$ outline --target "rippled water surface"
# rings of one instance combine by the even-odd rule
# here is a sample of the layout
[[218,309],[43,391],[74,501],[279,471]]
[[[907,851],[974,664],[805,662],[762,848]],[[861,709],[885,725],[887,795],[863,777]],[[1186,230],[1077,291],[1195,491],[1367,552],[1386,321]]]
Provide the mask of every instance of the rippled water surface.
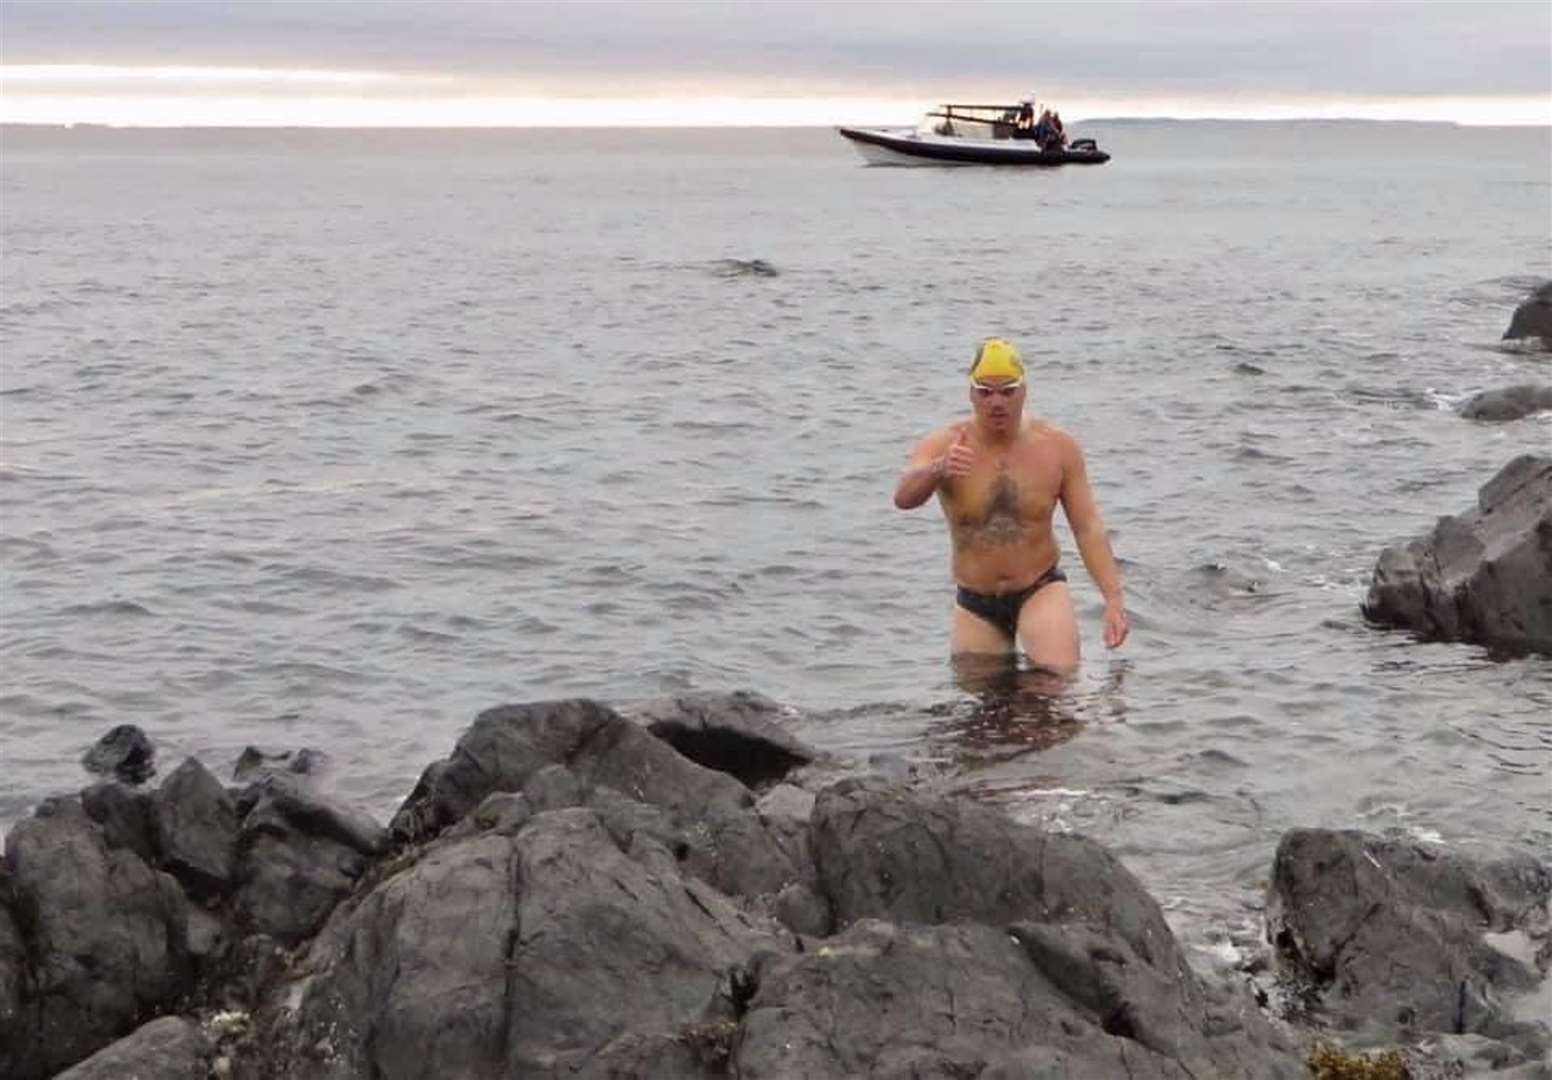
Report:
[[[752,688],[800,709],[799,734],[857,759],[889,752],[1035,820],[1079,829],[1115,847],[1184,925],[1218,925],[1254,908],[1277,837],[1291,825],[1402,827],[1460,845],[1552,847],[1552,660],[1495,660],[1473,646],[1425,645],[1365,626],[1357,606],[1380,548],[1471,506],[1479,486],[1516,453],[1552,448],[1552,420],[1468,423],[1452,407],[1477,389],[1552,377],[1550,355],[1499,346],[1511,309],[1552,267],[1552,132],[1379,125],[1091,125],[1111,164],[1044,171],[866,169],[832,132],[227,132],[5,131],[0,159],[3,289],[0,299],[0,827],[45,795],[80,787],[79,753],[112,723],[137,722],[157,739],[165,767],[190,752],[221,768],[246,744],[326,750],[333,789],[385,817],[481,707],[582,693],[618,702],[687,689]],[[950,584],[938,511],[896,512],[889,493],[910,444],[964,407],[962,372],[977,338],[1011,336],[1032,364],[1030,407],[1079,436],[1124,570],[1135,634],[1115,655],[1099,645],[1097,594],[1063,531],[1088,657],[1076,690],[1055,701],[1012,679],[967,686],[944,663]]]

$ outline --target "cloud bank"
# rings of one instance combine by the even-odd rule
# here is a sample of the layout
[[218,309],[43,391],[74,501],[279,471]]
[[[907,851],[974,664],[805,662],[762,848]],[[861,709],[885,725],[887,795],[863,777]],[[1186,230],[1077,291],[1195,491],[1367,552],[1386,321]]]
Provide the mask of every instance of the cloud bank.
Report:
[[[1402,112],[1425,116],[1495,102],[1522,122],[1552,123],[1552,5],[1540,0],[1455,2],[1018,4],[986,2],[770,3],[637,2],[545,3],[436,2],[148,0],[132,3],[7,1],[0,9],[0,111],[9,119],[40,101],[239,101],[270,101],[277,116],[299,97],[377,106],[385,117],[396,107],[441,115],[499,114],[502,101],[789,100],[872,103],[984,97],[999,101],[1032,91],[1101,111],[1203,111],[1224,115],[1305,108],[1308,115]],[[157,69],[158,76],[127,74],[127,69]]]

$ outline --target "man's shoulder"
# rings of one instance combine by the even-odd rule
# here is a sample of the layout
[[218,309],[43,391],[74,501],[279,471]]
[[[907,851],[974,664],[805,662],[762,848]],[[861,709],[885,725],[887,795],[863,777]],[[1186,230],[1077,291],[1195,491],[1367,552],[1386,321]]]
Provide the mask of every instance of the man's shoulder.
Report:
[[932,431],[924,438],[923,442],[931,444],[941,443],[946,444],[953,442],[961,433],[969,428],[972,422],[970,419],[961,417],[950,421]]
[[1032,417],[1025,420],[1023,429],[1026,437],[1048,445],[1057,447],[1065,451],[1078,450],[1078,444],[1076,438],[1066,430],[1042,418]]
[[913,460],[919,460],[925,457],[941,455],[951,445],[964,425],[963,421],[953,421],[931,431],[916,443],[911,455]]

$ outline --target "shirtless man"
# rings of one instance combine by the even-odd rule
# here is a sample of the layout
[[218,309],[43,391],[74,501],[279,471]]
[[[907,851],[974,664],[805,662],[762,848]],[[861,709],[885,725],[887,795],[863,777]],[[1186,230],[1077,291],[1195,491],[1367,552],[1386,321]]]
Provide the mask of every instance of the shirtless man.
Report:
[[951,654],[1007,654],[1020,642],[1033,663],[1064,674],[1076,670],[1080,652],[1078,627],[1052,524],[1056,504],[1061,503],[1084,563],[1105,599],[1103,640],[1109,649],[1121,645],[1129,631],[1119,571],[1089,483],[1081,450],[1074,437],[1036,417],[1024,418],[1025,371],[1017,352],[1007,341],[994,338],[982,342],[971,367],[969,397],[974,415],[933,432],[916,446],[893,495],[899,509],[914,509],[937,492],[952,540],[952,571],[959,587],[951,626]]

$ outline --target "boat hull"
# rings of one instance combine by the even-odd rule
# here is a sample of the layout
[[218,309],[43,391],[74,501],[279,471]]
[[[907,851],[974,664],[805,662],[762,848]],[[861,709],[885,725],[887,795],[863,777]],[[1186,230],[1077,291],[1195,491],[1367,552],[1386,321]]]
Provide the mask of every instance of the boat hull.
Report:
[[924,136],[913,130],[898,130],[840,127],[839,131],[869,164],[904,166],[939,165],[988,165],[1053,166],[1069,164],[1101,164],[1111,159],[1108,153],[1094,149],[1041,150],[1032,143],[1019,140],[977,140]]

